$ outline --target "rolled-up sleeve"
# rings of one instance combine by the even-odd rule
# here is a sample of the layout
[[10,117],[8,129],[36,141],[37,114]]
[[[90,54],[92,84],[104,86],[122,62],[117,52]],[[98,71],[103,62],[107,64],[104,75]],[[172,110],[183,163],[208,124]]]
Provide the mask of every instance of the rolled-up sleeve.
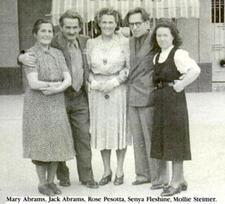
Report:
[[33,67],[25,65],[22,65],[22,69],[23,68],[26,75],[28,75],[28,74],[33,72],[37,72],[37,65]]

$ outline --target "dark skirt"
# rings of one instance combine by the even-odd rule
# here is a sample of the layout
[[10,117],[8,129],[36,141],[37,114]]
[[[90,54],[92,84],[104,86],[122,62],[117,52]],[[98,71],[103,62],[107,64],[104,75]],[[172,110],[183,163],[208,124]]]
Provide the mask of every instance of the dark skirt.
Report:
[[186,99],[184,91],[178,93],[171,87],[165,87],[160,89],[156,89],[154,93],[154,104],[155,108],[154,112],[153,127],[152,143],[151,152],[151,157],[154,158],[173,161],[176,160],[180,161],[183,160],[190,160],[191,158],[190,146],[189,131],[189,126],[187,106]]

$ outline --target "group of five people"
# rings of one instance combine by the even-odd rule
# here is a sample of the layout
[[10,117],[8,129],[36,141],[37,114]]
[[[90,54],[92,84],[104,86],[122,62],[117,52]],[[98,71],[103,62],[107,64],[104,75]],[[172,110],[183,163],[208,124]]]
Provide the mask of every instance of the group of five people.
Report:
[[[36,40],[35,45],[19,56],[19,60],[23,65],[28,84],[25,93],[23,119],[23,134],[24,158],[31,158],[36,167],[39,180],[38,191],[43,194],[50,195],[60,194],[61,190],[54,183],[54,177],[56,173],[61,186],[70,186],[69,170],[65,161],[71,159],[76,155],[79,180],[82,184],[90,188],[97,188],[110,182],[112,178],[112,171],[110,163],[111,150],[116,150],[117,160],[117,166],[115,173],[114,185],[121,185],[124,181],[124,174],[123,167],[127,145],[133,140],[136,178],[132,185],[152,183],[151,189],[162,189],[161,196],[170,196],[187,189],[187,183],[184,178],[183,169],[183,160],[191,160],[187,106],[185,97],[184,88],[196,79],[200,72],[200,68],[189,56],[187,52],[179,48],[181,41],[177,28],[171,21],[164,19],[158,22],[152,33],[149,29],[149,14],[142,8],[136,8],[129,11],[125,18],[133,37],[129,39],[116,31],[120,28],[121,17],[118,11],[108,8],[103,8],[97,13],[96,20],[101,32],[100,36],[92,39],[79,34],[83,24],[81,16],[72,9],[65,12],[59,19],[60,31],[54,36],[53,24],[49,20],[39,19],[33,27],[33,34]],[[100,149],[104,168],[103,175],[99,182],[94,181],[91,159],[91,147]],[[172,176],[170,182],[167,161],[172,161]]]

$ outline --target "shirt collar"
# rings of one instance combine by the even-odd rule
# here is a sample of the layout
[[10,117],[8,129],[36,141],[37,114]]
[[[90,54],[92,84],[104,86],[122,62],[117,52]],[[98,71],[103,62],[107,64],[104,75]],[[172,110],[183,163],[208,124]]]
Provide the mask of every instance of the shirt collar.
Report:
[[76,38],[72,41],[67,41],[68,48],[69,47],[70,47],[72,43],[76,48],[79,48],[79,44],[77,38]]

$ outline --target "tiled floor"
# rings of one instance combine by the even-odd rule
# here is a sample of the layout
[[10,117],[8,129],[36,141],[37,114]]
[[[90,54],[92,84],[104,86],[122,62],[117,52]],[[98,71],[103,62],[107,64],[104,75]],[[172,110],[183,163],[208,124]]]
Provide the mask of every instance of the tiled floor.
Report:
[[[187,95],[189,109],[190,127],[192,150],[192,161],[185,162],[185,173],[189,186],[188,191],[178,195],[180,198],[185,197],[191,197],[193,203],[194,196],[201,197],[216,197],[217,203],[221,204],[225,203],[225,197],[224,193],[225,187],[225,93],[195,93]],[[37,178],[34,167],[30,161],[22,158],[22,111],[23,95],[17,95],[15,96],[0,96],[0,159],[1,163],[0,174],[0,203],[4,203],[7,196],[40,196],[37,191]],[[75,160],[68,162],[70,168],[72,185],[67,188],[61,188],[64,196],[68,195],[73,196],[94,196],[99,197],[108,196],[115,197],[122,196],[125,198],[129,196],[146,198],[148,195],[157,198],[161,191],[150,191],[150,185],[132,186],[131,183],[135,178],[134,169],[133,148],[129,147],[127,152],[125,164],[125,184],[121,186],[115,187],[112,183],[98,189],[90,190],[79,184],[76,171],[76,164]],[[99,151],[93,150],[93,168],[96,180],[100,180],[103,170],[101,158]],[[112,166],[115,170],[115,154],[113,151],[112,160]]]

